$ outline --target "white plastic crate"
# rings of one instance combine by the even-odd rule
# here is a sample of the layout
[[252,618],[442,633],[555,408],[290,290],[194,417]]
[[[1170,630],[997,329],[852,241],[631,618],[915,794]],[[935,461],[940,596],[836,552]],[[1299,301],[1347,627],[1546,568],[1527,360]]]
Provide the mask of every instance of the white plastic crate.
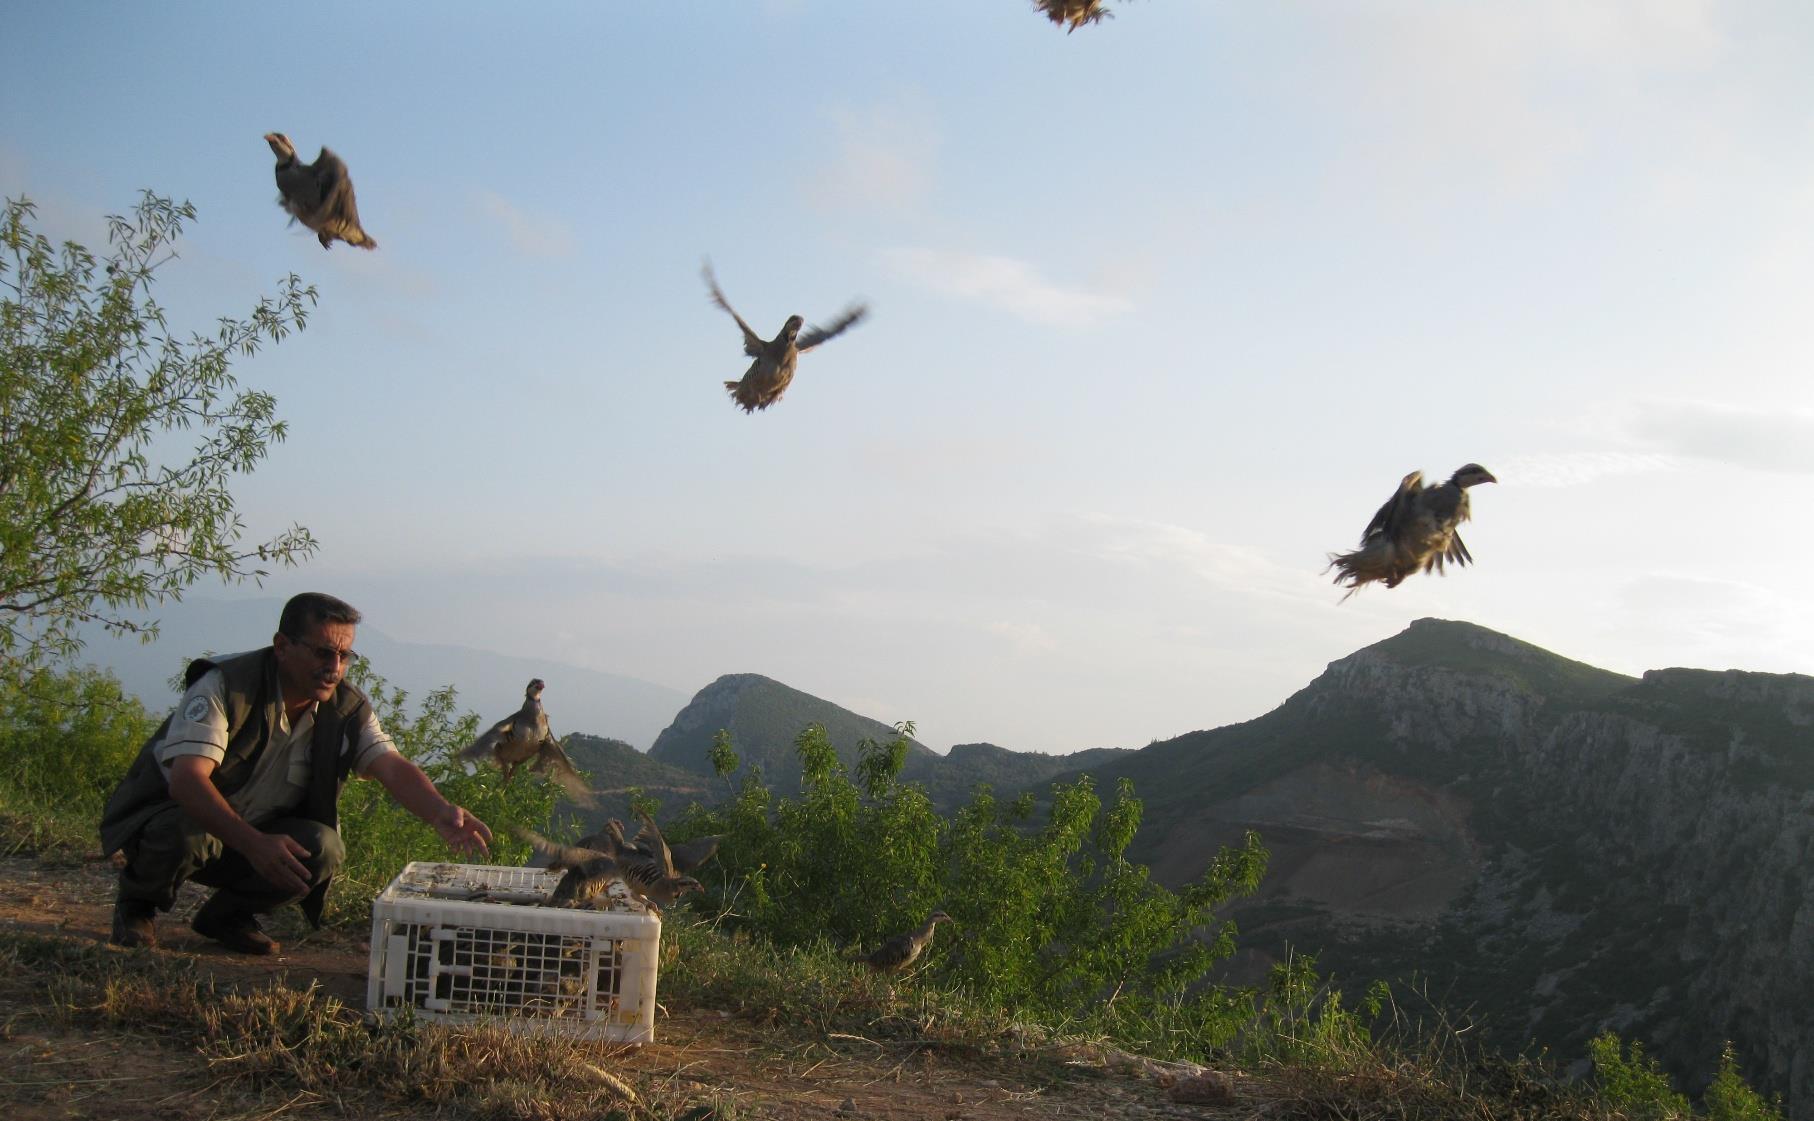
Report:
[[607,911],[538,906],[560,880],[560,873],[542,869],[412,861],[374,901],[367,1008],[384,1019],[409,1010],[417,1019],[457,1023],[492,1022],[516,1030],[558,1032],[584,1038],[634,1044],[652,1042],[661,920],[617,898]]

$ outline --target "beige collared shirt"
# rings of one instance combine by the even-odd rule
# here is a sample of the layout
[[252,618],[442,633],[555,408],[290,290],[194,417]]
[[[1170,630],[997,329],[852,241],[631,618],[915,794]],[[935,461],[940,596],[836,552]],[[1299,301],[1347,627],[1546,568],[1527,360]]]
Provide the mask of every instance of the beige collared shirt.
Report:
[[[283,706],[279,705],[279,725],[257,759],[250,779],[226,800],[247,823],[257,827],[295,811],[306,799],[311,773],[310,746],[316,706],[312,703],[292,726]],[[179,703],[166,733],[153,752],[167,779],[172,760],[180,756],[201,756],[219,763],[225,759],[228,731],[225,707],[225,678],[218,669],[211,669],[195,681]],[[376,759],[397,749],[368,706],[368,715],[352,746],[354,772],[364,776]]]

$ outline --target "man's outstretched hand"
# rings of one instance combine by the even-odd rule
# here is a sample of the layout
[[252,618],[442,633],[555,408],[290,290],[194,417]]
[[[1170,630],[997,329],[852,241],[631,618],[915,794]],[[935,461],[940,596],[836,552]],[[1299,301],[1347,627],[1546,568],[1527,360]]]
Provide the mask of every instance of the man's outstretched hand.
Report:
[[478,818],[462,807],[450,804],[448,810],[434,821],[434,826],[446,844],[457,852],[488,854],[488,844],[492,837],[491,830]]

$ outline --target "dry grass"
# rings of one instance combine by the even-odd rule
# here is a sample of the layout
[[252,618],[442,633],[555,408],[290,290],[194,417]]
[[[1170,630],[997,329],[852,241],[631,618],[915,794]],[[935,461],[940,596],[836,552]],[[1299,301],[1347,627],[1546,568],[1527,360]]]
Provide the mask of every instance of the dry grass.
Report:
[[313,985],[301,990],[275,982],[239,990],[223,987],[186,961],[152,954],[126,954],[63,940],[0,932],[0,990],[14,1010],[3,1023],[6,1038],[22,1036],[37,1018],[51,1032],[139,1036],[146,1043],[201,1056],[189,1078],[214,1101],[237,1103],[236,1113],[273,1119],[314,1114],[367,1116],[382,1112],[521,1121],[575,1121],[611,1117],[631,1121],[728,1115],[719,1102],[657,1087],[644,1087],[607,1069],[618,1052],[595,1043],[514,1033],[497,1027],[447,1028],[408,1022],[368,1026],[363,1014]]

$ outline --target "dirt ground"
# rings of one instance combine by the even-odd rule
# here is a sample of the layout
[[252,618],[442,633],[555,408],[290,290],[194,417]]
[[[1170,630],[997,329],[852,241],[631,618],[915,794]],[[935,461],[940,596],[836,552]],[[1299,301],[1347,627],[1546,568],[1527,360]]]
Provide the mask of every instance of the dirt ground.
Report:
[[[814,1034],[803,1025],[760,1025],[716,1009],[665,1006],[656,1018],[656,1043],[630,1049],[600,1045],[599,1065],[646,1086],[709,1093],[733,1104],[738,1118],[975,1121],[1035,1118],[1226,1119],[1265,1115],[1257,1086],[1237,1080],[1233,1106],[1185,1105],[1171,1100],[1169,1075],[1127,1062],[1128,1057],[1086,1045],[1045,1049],[1034,1059],[957,1054],[934,1045]],[[18,1007],[0,1011],[0,1121],[44,1121],[79,1118],[144,1118],[183,1121],[242,1116],[212,1094],[205,1057],[127,1034],[86,1037],[64,1033]],[[302,989],[313,983],[355,1008],[365,1007],[368,947],[357,932],[307,932],[299,921],[266,923],[284,943],[283,953],[266,959],[234,955],[188,930],[188,916],[204,897],[192,887],[172,913],[158,918],[159,953],[185,955],[229,986],[254,986],[278,980]],[[110,925],[114,870],[105,862],[42,864],[32,857],[0,858],[0,928],[105,945]],[[284,1117],[359,1116],[358,1110],[300,1101],[279,1110]],[[57,1000],[54,983],[47,983],[45,1002]]]

